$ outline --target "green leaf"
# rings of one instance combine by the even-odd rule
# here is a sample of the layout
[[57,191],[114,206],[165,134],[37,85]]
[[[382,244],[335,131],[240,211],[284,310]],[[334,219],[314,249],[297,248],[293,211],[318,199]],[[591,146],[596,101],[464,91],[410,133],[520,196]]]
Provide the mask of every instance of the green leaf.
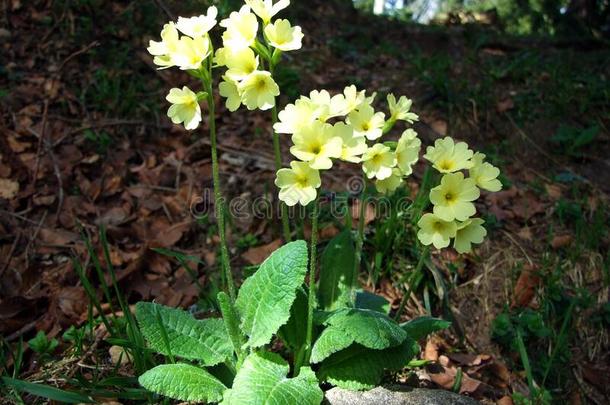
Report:
[[326,381],[342,388],[353,390],[361,390],[370,389],[379,384],[385,370],[401,370],[419,351],[419,347],[414,340],[407,338],[401,345],[382,350],[371,350],[357,344],[353,345],[346,349],[332,355],[323,362],[318,372],[318,376],[321,381]]
[[94,401],[89,397],[76,392],[70,392],[46,385],[33,383],[8,377],[2,377],[2,381],[5,385],[13,388],[19,391],[24,391],[30,394],[37,396],[64,403],[93,403]]
[[328,244],[321,256],[320,262],[319,301],[322,309],[332,310],[345,307],[349,300],[348,294],[349,288],[352,282],[355,258],[354,251],[354,243],[350,231],[346,229],[334,237]]
[[375,311],[364,309],[354,309],[345,309],[337,311],[326,320],[325,324],[342,331],[349,336],[356,342],[368,348],[375,349],[383,349],[401,344],[407,338],[407,333],[393,320],[386,315]]
[[354,342],[354,339],[342,330],[331,326],[325,329],[320,335],[313,346],[311,356],[311,363],[318,363],[337,351],[347,348]]
[[302,367],[298,376],[294,378],[287,378],[289,366],[279,355],[267,352],[260,352],[249,355],[240,369],[233,383],[233,388],[226,391],[222,405],[316,405],[320,404],[323,398],[323,391],[319,388],[317,377],[309,367]]
[[226,387],[217,379],[203,369],[187,364],[168,364],[157,366],[141,375],[138,380],[141,385],[150,391],[175,399],[186,401],[202,401],[217,402],[221,400]]
[[366,291],[361,290],[356,292],[356,301],[355,306],[356,308],[373,310],[387,315],[390,311],[390,303],[383,297],[379,295]]
[[302,287],[297,290],[297,296],[291,308],[289,321],[281,327],[278,334],[287,346],[293,351],[298,351],[305,343],[307,325],[306,321],[307,317],[307,309],[308,301],[306,292]]
[[419,340],[434,332],[451,327],[451,322],[441,319],[428,316],[422,316],[409,321],[400,325],[412,339]]
[[204,365],[209,366],[223,362],[233,354],[231,342],[221,319],[211,319],[197,320],[185,311],[168,307],[153,303],[139,302],[136,306],[136,315],[140,328],[150,347],[161,354],[170,355],[168,348],[164,341],[164,332],[158,322],[157,311],[168,339],[172,355],[192,360],[200,360]]
[[287,244],[272,253],[261,265],[254,275],[248,278],[241,287],[235,305],[242,318],[241,328],[249,338],[247,345],[251,347],[259,347],[269,343],[278,329],[288,321],[291,307],[296,297],[296,291],[303,284],[307,270],[307,244],[303,241],[296,241]]

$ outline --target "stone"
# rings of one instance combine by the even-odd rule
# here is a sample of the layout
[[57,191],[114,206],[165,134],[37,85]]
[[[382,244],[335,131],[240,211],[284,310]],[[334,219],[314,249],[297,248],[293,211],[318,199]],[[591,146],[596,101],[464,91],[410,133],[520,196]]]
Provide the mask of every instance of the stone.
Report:
[[325,403],[331,405],[374,405],[378,404],[383,405],[476,405],[480,403],[474,399],[444,390],[420,388],[401,387],[390,387],[391,390],[384,387],[377,387],[369,391],[357,392],[359,391],[351,391],[335,387],[326,392],[325,397]]

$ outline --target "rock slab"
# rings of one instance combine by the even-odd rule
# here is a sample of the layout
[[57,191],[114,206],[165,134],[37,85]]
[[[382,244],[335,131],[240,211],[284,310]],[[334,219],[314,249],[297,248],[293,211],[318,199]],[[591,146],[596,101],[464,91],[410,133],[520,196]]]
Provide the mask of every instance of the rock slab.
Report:
[[331,405],[434,405],[476,405],[480,404],[478,401],[446,390],[440,390],[420,388],[407,389],[403,388],[399,391],[394,389],[390,390],[383,387],[378,387],[368,391],[360,392],[347,390],[336,387],[326,392],[325,397],[325,403]]

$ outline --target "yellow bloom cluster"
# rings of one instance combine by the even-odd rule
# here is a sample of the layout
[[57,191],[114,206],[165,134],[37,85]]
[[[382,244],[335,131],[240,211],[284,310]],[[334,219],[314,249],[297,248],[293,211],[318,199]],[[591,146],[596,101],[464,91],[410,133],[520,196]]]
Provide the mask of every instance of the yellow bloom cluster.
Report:
[[[276,132],[292,135],[293,145],[290,149],[291,154],[299,160],[299,165],[278,171],[276,185],[281,189],[279,198],[290,206],[298,203],[305,205],[314,200],[318,192],[312,192],[321,185],[320,181],[319,170],[327,170],[331,168],[335,159],[353,163],[361,163],[364,172],[369,179],[375,179],[377,190],[383,193],[393,193],[399,186],[405,177],[412,173],[412,165],[418,160],[421,143],[413,129],[407,129],[397,142],[391,142],[387,145],[382,143],[368,145],[367,141],[378,140],[392,125],[387,124],[384,112],[376,112],[372,106],[376,94],[367,97],[366,91],[360,91],[353,85],[345,88],[342,93],[334,95],[325,90],[314,90],[307,96],[302,96],[279,113],[279,121],[273,126]],[[391,94],[388,99],[394,123],[397,119],[416,120],[417,116],[409,111],[411,101],[402,96],[398,106]],[[307,164],[310,170],[303,169],[303,164]]]
[[[221,96],[226,97],[226,106],[231,111],[235,111],[243,104],[250,110],[258,109],[267,110],[275,106],[275,99],[280,93],[279,87],[272,76],[271,71],[264,70],[259,62],[259,55],[263,55],[269,65],[270,70],[279,59],[282,52],[296,50],[301,48],[303,34],[301,28],[297,26],[292,27],[288,20],[282,19],[271,22],[272,17],[291,3],[287,0],[283,0],[273,4],[273,0],[246,0],[246,4],[238,11],[231,13],[229,17],[221,21],[219,25],[226,29],[222,36],[223,46],[216,51],[215,62],[218,66],[225,66],[227,70],[219,87]],[[258,42],[259,24],[257,16],[262,20],[263,24],[262,36],[266,45]]]
[[[282,19],[271,22],[272,17],[289,5],[290,0],[280,0],[274,4],[272,0],[246,0],[246,4],[218,24],[225,29],[222,35],[222,47],[215,51],[209,33],[216,25],[218,12],[215,6],[210,6],[205,14],[188,18],[181,17],[164,25],[160,35],[161,41],[150,41],[148,51],[154,57],[153,62],[161,69],[175,67],[185,70],[207,82],[211,83],[210,70],[214,67],[227,67],[218,89],[221,95],[226,98],[226,106],[231,111],[237,110],[242,104],[251,110],[258,108],[264,110],[272,108],[280,91],[272,76],[272,68],[280,60],[282,52],[300,49],[303,36],[301,28],[291,26],[289,21]],[[167,112],[173,123],[183,123],[186,129],[196,129],[201,120],[201,111],[198,102],[209,94],[203,93],[196,94],[186,87],[171,89],[166,99],[172,104]],[[269,70],[260,69],[263,64],[259,60],[260,56],[266,61]],[[260,36],[265,44],[259,42],[259,17],[262,21],[262,31]]]
[[[484,221],[479,218],[472,218],[476,213],[474,202],[480,195],[480,188],[493,192],[498,191],[503,187],[497,178],[500,173],[499,169],[484,161],[485,155],[481,153],[474,153],[464,141],[456,143],[450,136],[436,141],[434,146],[429,146],[424,156],[436,170],[443,174],[439,185],[431,189],[429,197],[433,207],[433,212],[424,214],[418,223],[419,228],[418,237],[422,244],[427,245],[431,244],[438,249],[448,247],[453,237],[453,246],[460,253],[465,253],[471,251],[473,243],[478,244],[482,242],[487,232],[482,225]],[[462,170],[469,171],[466,179]]]

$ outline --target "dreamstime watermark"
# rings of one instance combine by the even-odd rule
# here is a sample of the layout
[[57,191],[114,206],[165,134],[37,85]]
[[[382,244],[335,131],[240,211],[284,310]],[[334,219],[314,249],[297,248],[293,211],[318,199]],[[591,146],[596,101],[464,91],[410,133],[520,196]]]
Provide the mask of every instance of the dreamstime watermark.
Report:
[[[257,219],[276,220],[281,217],[282,213],[277,199],[264,196],[246,198],[239,196],[228,200],[223,198],[223,204],[228,215],[237,220],[248,220]],[[319,200],[321,205],[331,217],[340,220],[347,217],[352,201],[360,197],[366,185],[361,177],[353,176],[346,183],[346,192],[339,193],[333,192],[326,192],[321,195]],[[404,212],[412,206],[413,201],[405,196],[398,198],[390,198],[386,196],[377,196],[367,195],[365,199],[369,210],[374,210],[376,218],[388,218],[392,212]],[[201,194],[191,199],[190,212],[195,219],[201,219],[214,215],[214,197],[212,189],[206,188]],[[292,220],[310,218],[311,210],[299,205],[287,209],[288,218]]]

